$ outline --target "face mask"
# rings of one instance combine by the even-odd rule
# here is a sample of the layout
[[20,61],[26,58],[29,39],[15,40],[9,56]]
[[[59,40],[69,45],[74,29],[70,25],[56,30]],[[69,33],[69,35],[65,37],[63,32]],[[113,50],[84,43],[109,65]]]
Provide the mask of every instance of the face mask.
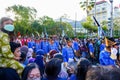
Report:
[[34,77],[33,78],[29,78],[26,80],[42,80],[39,78]]
[[8,24],[6,25],[2,28],[6,31],[10,32],[14,31],[14,25]]

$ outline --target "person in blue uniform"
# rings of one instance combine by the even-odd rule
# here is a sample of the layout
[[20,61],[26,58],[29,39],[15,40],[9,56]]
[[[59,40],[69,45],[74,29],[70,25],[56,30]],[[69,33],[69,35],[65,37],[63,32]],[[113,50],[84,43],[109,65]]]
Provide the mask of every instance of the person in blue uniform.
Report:
[[104,40],[100,41],[102,42],[100,46],[100,52],[105,49],[105,45]]
[[44,50],[44,51],[46,55],[49,51],[49,43],[47,39],[45,37],[43,41],[41,41],[41,49]]
[[30,39],[32,40],[28,42],[28,48],[32,48],[35,53],[35,43],[34,39]]
[[111,50],[112,46],[116,43],[114,42],[113,42],[110,40],[106,38],[105,37],[105,42],[106,48],[102,51],[100,52],[99,61],[101,65],[106,65],[104,66],[111,65],[116,65],[115,60],[111,58]]
[[52,38],[51,38],[49,42],[49,52],[52,50],[54,50],[58,52],[59,52],[59,50],[56,44]]
[[93,59],[94,57],[94,51],[93,40],[90,40],[89,47],[88,45],[90,55]]
[[72,46],[74,50],[76,57],[80,57],[80,51],[78,42],[77,38],[74,38],[73,45]]
[[40,48],[41,50],[41,44],[39,39],[40,38],[36,39],[35,44],[35,54]]
[[62,53],[65,65],[66,66],[70,63],[74,61],[74,57],[75,57],[73,48],[72,47],[72,42],[68,37],[66,40],[67,42],[67,44],[64,48],[63,46]]

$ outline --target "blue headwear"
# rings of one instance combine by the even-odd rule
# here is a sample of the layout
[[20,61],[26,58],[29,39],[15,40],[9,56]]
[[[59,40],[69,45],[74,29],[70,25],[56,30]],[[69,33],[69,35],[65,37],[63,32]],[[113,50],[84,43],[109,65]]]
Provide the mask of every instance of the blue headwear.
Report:
[[39,66],[41,73],[42,75],[44,73],[44,69],[43,56],[41,55],[44,55],[44,50],[40,49],[38,51],[37,49],[36,55],[37,55],[34,62]]
[[44,53],[45,55],[44,50],[40,49],[36,51],[36,55],[44,55]]

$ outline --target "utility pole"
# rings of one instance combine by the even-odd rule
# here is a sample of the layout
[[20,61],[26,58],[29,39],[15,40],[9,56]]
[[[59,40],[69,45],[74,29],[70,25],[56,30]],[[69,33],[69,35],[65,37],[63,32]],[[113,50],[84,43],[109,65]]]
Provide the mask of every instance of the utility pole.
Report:
[[75,36],[77,36],[76,33],[76,25],[77,13],[75,13]]
[[109,0],[111,4],[111,22],[110,33],[110,37],[113,37],[113,0]]
[[95,11],[94,15],[96,19],[96,0],[95,1],[94,5],[95,3],[94,7],[95,5]]

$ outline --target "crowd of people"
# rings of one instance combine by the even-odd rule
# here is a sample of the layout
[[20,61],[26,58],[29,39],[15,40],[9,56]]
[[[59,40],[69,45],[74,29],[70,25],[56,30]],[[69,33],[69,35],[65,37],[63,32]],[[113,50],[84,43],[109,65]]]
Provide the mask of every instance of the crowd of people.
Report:
[[79,39],[75,37],[74,38],[70,38],[66,36],[64,37],[59,37],[55,35],[51,36],[48,37],[50,38],[43,37],[45,38],[38,37],[40,36],[34,37],[24,37],[20,35],[15,37],[14,30],[13,20],[7,17],[3,17],[0,21],[0,80],[120,80],[120,43],[120,39],[108,38],[95,38],[89,39],[91,38],[83,39]]

